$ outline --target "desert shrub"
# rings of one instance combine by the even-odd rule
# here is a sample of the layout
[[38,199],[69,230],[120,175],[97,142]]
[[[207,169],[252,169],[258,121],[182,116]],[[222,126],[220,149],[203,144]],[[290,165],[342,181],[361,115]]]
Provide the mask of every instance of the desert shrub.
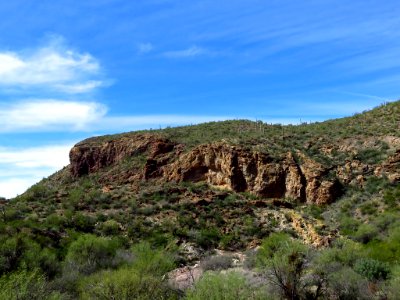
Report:
[[196,225],[196,221],[194,217],[193,219],[193,216],[187,213],[187,211],[182,209],[182,210],[179,211],[178,217],[178,221],[181,226],[187,226],[190,228],[195,226]]
[[378,231],[376,227],[374,225],[370,224],[361,224],[358,228],[357,230],[352,236],[355,240],[364,244],[365,244],[372,240],[378,235]]
[[314,218],[319,219],[323,219],[322,214],[324,212],[324,208],[318,205],[313,204],[306,206],[305,212],[309,214]]
[[98,227],[100,227],[99,230],[102,234],[107,236],[114,235],[118,234],[120,227],[119,223],[114,220],[108,220],[104,222]]
[[230,256],[223,255],[213,256],[208,257],[201,262],[201,264],[200,264],[204,271],[211,270],[215,271],[228,269],[233,266],[232,265],[233,261],[231,260],[234,259]]
[[390,230],[388,236],[381,240],[374,240],[368,243],[365,247],[369,253],[369,256],[374,259],[387,262],[395,262],[400,260],[400,228],[395,228]]
[[5,237],[0,240],[0,275],[6,273],[11,272],[20,268],[24,268],[29,270],[42,269],[50,278],[56,274],[58,267],[57,259],[54,253],[47,249],[43,250],[38,243],[20,234],[13,237]]
[[262,236],[263,234],[262,227],[258,221],[250,217],[243,219],[244,226],[243,231],[244,231],[246,236]]
[[320,251],[318,256],[316,259],[317,264],[325,267],[330,264],[335,263],[339,263],[339,264],[351,267],[355,264],[357,260],[366,256],[366,254],[361,244],[358,243],[346,238],[342,238],[334,242],[331,247]]
[[381,190],[383,190],[389,187],[390,186],[388,180],[385,178],[381,178],[373,176],[370,176],[366,181],[364,188],[365,190],[369,195],[377,193]]
[[115,271],[110,270],[97,273],[86,278],[81,281],[78,288],[82,299],[176,299],[176,294],[166,284],[163,278],[164,275],[175,267],[173,256],[164,250],[151,248],[150,244],[143,242],[132,247],[130,256],[124,259],[129,265]]
[[221,238],[221,237],[220,233],[218,229],[214,227],[210,227],[208,228],[203,228],[195,233],[194,237],[196,244],[205,249],[210,249],[217,246]]
[[273,256],[284,244],[289,243],[290,239],[290,235],[283,233],[272,233],[268,238],[264,239],[260,248],[258,252],[258,257],[260,260],[269,259],[273,257]]
[[68,224],[68,222],[66,218],[57,214],[54,213],[46,217],[45,221],[47,226],[55,230],[59,230],[61,229]]
[[175,267],[174,259],[173,255],[161,249],[155,249],[151,247],[149,243],[143,242],[132,247],[133,259],[132,268],[136,270],[138,273],[142,274],[163,275]]
[[361,259],[356,262],[356,263],[354,267],[354,270],[359,274],[371,281],[384,280],[388,279],[390,273],[390,269],[387,263],[383,263],[383,262],[372,259]]
[[18,237],[9,238],[5,237],[0,240],[0,275],[11,271],[18,267],[19,261],[22,255],[23,251],[23,246],[24,248],[23,241]]
[[[299,299],[303,295],[312,293],[312,291],[306,289],[305,280],[304,276],[306,272],[308,257],[308,250],[306,246],[295,240],[290,239],[289,235],[282,233],[274,233],[264,240],[261,246],[257,256],[258,263],[274,291],[279,294],[279,296],[285,299]],[[319,293],[319,287],[315,290]],[[318,295],[314,295],[314,297],[318,297]]]
[[160,276],[156,276],[149,274],[142,274],[135,269],[127,268],[123,268],[115,271],[104,271],[86,278],[80,283],[79,288],[81,299],[93,299],[100,300],[119,299],[123,300],[134,299],[140,299],[144,300],[149,299],[177,299],[177,294],[168,287],[166,283],[162,280]]
[[240,198],[239,194],[230,194],[227,196],[222,200],[218,200],[217,204],[223,206],[227,206],[234,205],[232,204],[239,200],[240,200]]
[[38,269],[48,278],[54,278],[59,272],[60,268],[60,264],[54,251],[53,251],[48,248],[42,249],[39,244],[38,244],[33,241],[26,241],[27,245],[22,256],[20,266],[28,270],[33,270]]
[[69,218],[69,226],[76,229],[78,231],[88,233],[92,232],[94,228],[96,222],[95,218],[85,214],[79,212],[72,215],[72,218]]
[[383,198],[385,203],[386,204],[391,208],[398,208],[400,201],[400,185],[398,185],[390,189],[386,189],[385,193]]
[[76,241],[72,242],[68,249],[64,267],[65,271],[72,270],[85,274],[90,274],[100,269],[104,268],[111,267],[116,251],[120,246],[117,240],[99,237],[90,234],[86,234],[80,236]]
[[330,273],[327,280],[328,290],[328,299],[372,299],[372,295],[370,293],[368,289],[368,283],[362,276],[355,272],[349,267],[345,267]]
[[384,157],[384,153],[382,150],[372,149],[363,149],[365,150],[360,150],[356,157],[356,159],[357,159],[364,162],[368,164],[375,164],[380,162]]
[[28,201],[31,201],[37,199],[44,198],[50,195],[52,191],[46,186],[42,183],[38,183],[34,185],[26,191],[25,196],[26,196]]
[[341,231],[344,235],[350,235],[355,233],[360,225],[360,221],[357,220],[351,217],[343,216],[339,221],[340,223],[339,227]]
[[376,214],[377,210],[377,203],[371,202],[367,202],[360,206],[360,211],[365,215],[372,215]]
[[6,222],[10,222],[16,220],[21,219],[22,215],[21,211],[14,208],[8,207],[6,207],[1,209],[2,217],[3,221]]
[[146,206],[142,208],[141,208],[136,212],[139,214],[143,214],[145,216],[149,216],[157,212],[156,210],[157,210],[156,206],[150,205],[152,206]]
[[50,292],[48,287],[44,276],[38,271],[34,271],[30,272],[26,271],[19,271],[0,278],[0,299],[15,300],[52,300],[61,299],[60,294]]
[[232,234],[225,233],[227,234],[223,234],[219,243],[219,247],[222,249],[228,249],[236,244],[237,242],[238,237]]
[[72,189],[69,191],[68,204],[72,206],[72,207],[76,207],[80,201],[84,198],[85,194],[85,192],[83,188],[81,187]]
[[375,223],[380,232],[386,232],[390,227],[397,228],[399,224],[400,226],[400,221],[398,224],[398,214],[394,212],[389,212],[385,211],[387,212],[381,213],[374,219],[374,223]]
[[156,231],[154,231],[147,239],[148,242],[150,242],[150,244],[156,247],[165,247],[169,244],[174,240],[174,236],[172,234],[168,233],[164,233]]
[[263,290],[250,286],[242,275],[234,272],[229,272],[225,274],[221,274],[210,272],[206,272],[200,280],[196,284],[193,289],[188,291],[184,299],[187,300],[201,300],[205,299],[212,300],[221,300],[219,299],[230,300],[267,299],[270,299]]
[[385,289],[387,293],[388,297],[388,299],[393,300],[397,300],[399,295],[400,295],[400,265],[397,264],[396,266],[392,268],[391,276],[390,281],[386,282]]

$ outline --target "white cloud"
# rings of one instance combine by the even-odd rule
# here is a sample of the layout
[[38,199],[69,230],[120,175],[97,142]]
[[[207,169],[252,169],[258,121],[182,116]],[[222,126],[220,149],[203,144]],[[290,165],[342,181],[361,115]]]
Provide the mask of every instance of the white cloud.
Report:
[[32,148],[20,149],[4,148],[0,148],[0,160],[1,164],[10,164],[19,168],[59,168],[60,166],[64,166],[68,164],[68,154],[72,144],[67,145],[49,146],[36,147]]
[[0,148],[0,196],[8,198],[14,197],[19,194],[23,193],[27,188],[65,166],[68,165],[69,161],[68,155],[73,143],[69,143],[67,144],[54,146],[50,145],[23,149],[7,148]]
[[139,43],[137,47],[139,54],[144,54],[152,51],[154,47],[153,46],[151,43]]
[[0,179],[0,197],[11,198],[21,194],[26,191],[29,187],[36,183],[42,178],[38,177],[33,176],[35,177],[21,178],[9,178],[4,180]]
[[98,132],[105,131],[125,131],[150,127],[155,128],[168,126],[193,124],[205,122],[231,119],[227,116],[171,115],[113,116],[107,115],[107,107],[101,103],[95,102],[90,102],[70,101],[50,99],[43,100],[33,100],[7,105],[0,106],[0,133],[21,132],[58,132],[81,131],[94,131]]
[[184,58],[198,56],[207,53],[207,51],[203,48],[198,47],[196,46],[192,46],[192,47],[182,50],[173,51],[169,51],[164,53],[164,56],[171,58]]
[[0,106],[0,132],[42,131],[56,131],[54,130],[66,131],[83,129],[86,125],[103,117],[106,113],[107,108],[103,105],[95,102],[88,102],[68,101],[47,99],[45,100],[35,100],[22,102],[4,106]]
[[91,80],[83,83],[69,84],[60,84],[56,85],[57,89],[58,89],[63,92],[71,94],[77,94],[86,93],[91,91],[99,87],[104,86],[104,82],[97,80]]
[[32,51],[20,53],[12,52],[0,52],[0,85],[4,87],[12,87],[20,89],[30,87],[59,90],[70,93],[79,93],[91,91],[101,85],[101,81],[92,78],[100,75],[100,66],[96,59],[87,53],[81,53],[65,48],[58,39],[54,39],[50,44]]

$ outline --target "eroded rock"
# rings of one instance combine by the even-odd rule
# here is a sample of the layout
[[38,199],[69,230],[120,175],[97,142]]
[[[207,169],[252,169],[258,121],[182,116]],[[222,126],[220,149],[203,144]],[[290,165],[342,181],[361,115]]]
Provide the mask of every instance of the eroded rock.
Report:
[[238,192],[248,191],[257,195],[272,198],[290,198],[304,202],[322,204],[330,203],[339,195],[341,190],[339,182],[335,179],[330,180],[324,179],[327,171],[323,166],[304,156],[301,157],[302,163],[297,163],[291,153],[287,154],[285,158],[277,161],[271,158],[268,154],[246,150],[224,144],[212,144],[210,145],[202,145],[185,154],[181,155],[174,163],[164,166],[164,176],[166,180],[179,182],[186,181],[205,181],[211,185],[232,190]]
[[[127,137],[122,137],[114,140],[110,140],[103,142],[93,143],[90,139],[77,144],[71,150],[69,155],[70,157],[71,173],[76,177],[95,172],[103,168],[116,163],[126,158],[146,153],[148,157],[152,158],[161,154],[167,153],[173,150],[176,144],[169,141],[150,134],[144,134],[142,135],[137,135],[134,139]],[[151,173],[147,170],[147,174]]]
[[321,204],[331,203],[336,197],[340,195],[341,187],[337,179],[327,179],[326,175],[329,171],[320,164],[301,153],[296,153],[297,160],[292,153],[287,153],[283,158],[275,159],[268,154],[249,150],[221,143],[203,144],[183,154],[182,146],[156,136],[148,134],[134,136],[135,138],[122,137],[118,139],[95,143],[84,141],[72,148],[70,155],[72,175],[76,177],[95,172],[101,169],[120,162],[127,158],[142,155],[145,162],[135,178],[147,180],[153,179],[178,182],[199,182],[203,181],[213,186],[238,192],[248,192],[267,198],[287,198],[302,202]]

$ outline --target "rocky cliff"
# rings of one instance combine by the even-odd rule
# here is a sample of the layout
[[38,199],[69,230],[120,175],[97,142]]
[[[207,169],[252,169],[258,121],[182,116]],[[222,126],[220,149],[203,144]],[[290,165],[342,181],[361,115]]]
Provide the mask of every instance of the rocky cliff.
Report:
[[117,164],[128,157],[142,155],[145,159],[145,164],[135,178],[141,180],[152,180],[182,182],[184,181],[199,182],[203,181],[212,186],[237,192],[248,192],[268,198],[285,198],[308,203],[323,204],[332,203],[340,194],[342,189],[338,180],[327,176],[330,170],[300,152],[293,154],[289,152],[282,158],[276,159],[265,153],[245,149],[223,143],[214,143],[200,145],[188,151],[184,151],[185,146],[151,134],[144,134],[133,137],[122,137],[117,139],[94,143],[90,140],[82,142],[73,147],[70,153],[70,169],[73,176],[77,177],[102,170],[107,167]]

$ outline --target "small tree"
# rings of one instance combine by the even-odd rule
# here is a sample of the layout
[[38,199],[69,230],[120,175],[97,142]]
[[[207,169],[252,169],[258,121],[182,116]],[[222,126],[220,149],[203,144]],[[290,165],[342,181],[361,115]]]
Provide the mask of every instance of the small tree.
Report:
[[302,295],[306,294],[306,284],[303,277],[305,273],[307,260],[307,247],[299,242],[294,240],[291,240],[289,235],[281,233],[276,233],[265,239],[258,254],[258,262],[265,271],[268,279],[274,288],[275,287],[282,298],[294,300],[302,299]]

